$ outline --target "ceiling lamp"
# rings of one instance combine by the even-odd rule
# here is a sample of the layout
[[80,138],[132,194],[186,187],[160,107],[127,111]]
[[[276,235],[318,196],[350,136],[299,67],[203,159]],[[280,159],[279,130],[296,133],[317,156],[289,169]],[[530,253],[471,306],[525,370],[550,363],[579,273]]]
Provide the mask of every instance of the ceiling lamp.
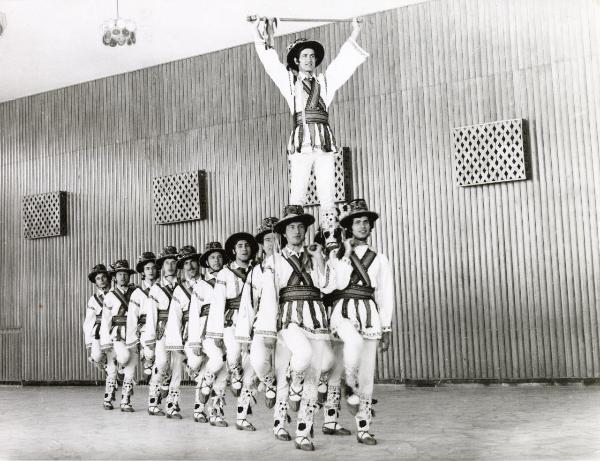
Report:
[[122,18],[119,15],[119,0],[116,0],[116,18],[106,20],[102,25],[102,43],[107,46],[113,47],[127,45],[132,45],[136,43],[136,31],[137,27],[134,21]]

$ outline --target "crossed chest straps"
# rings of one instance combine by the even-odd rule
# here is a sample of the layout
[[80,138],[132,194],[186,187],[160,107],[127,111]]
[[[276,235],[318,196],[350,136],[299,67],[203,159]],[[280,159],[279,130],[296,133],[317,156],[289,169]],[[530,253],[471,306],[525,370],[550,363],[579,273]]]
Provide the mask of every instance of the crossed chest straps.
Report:
[[[368,270],[374,261],[377,255],[374,251],[368,249],[360,260],[354,251],[350,254],[350,259],[353,269],[348,286],[343,290],[337,290],[332,293],[331,298],[332,305],[341,300],[342,300],[342,317],[348,318],[348,305],[350,300],[361,301],[365,304],[366,316],[366,328],[372,328],[372,314],[368,301],[374,301],[374,289],[368,274]],[[357,318],[361,321],[357,314]]]
[[[239,295],[234,298],[226,299],[225,308],[225,322],[224,326],[229,327],[233,326],[233,317],[235,312],[239,310],[241,299],[243,289],[241,290]],[[246,281],[249,270],[245,271],[239,268],[235,268],[228,266],[229,270],[231,270],[235,276],[239,278],[242,281],[243,285]]]
[[[112,327],[125,327],[127,323],[127,314],[130,297],[135,290],[133,287],[129,287],[125,293],[121,293],[118,289],[114,289],[112,292],[119,301],[120,305],[116,314],[112,318]],[[116,340],[119,341],[125,340],[125,339],[122,333],[123,328],[116,328],[117,336]]]
[[[146,324],[146,314],[140,314],[138,318],[138,326],[140,327]],[[146,297],[146,298],[149,296],[150,288],[148,288],[144,289],[140,288]]]
[[294,109],[294,129],[298,128],[298,144],[295,151],[300,152],[304,138],[304,129],[303,116],[309,128],[311,142],[314,148],[315,142],[315,136],[319,135],[320,139],[321,149],[325,152],[331,152],[335,141],[332,137],[330,130],[324,128],[329,127],[328,114],[324,100],[320,95],[320,85],[316,77],[302,79],[302,90],[305,94],[306,99],[306,103],[304,111],[297,111],[296,106]]
[[96,314],[94,325],[92,330],[92,334],[94,338],[99,340],[100,338],[100,328],[102,316],[102,308],[104,300],[104,295],[102,295],[94,294],[93,296],[96,302],[101,309],[100,310],[100,314]]
[[[310,315],[314,329],[327,328],[326,324],[322,325],[317,314],[317,308],[320,312],[320,317],[325,324],[327,318],[321,295],[319,288],[315,287],[312,278],[298,257],[291,255],[283,258],[291,265],[293,271],[285,287],[280,288],[279,293],[279,300],[280,306],[278,320],[278,329],[285,328],[292,322],[293,308],[295,304],[297,320],[299,324],[303,324],[304,320],[304,302],[308,303]],[[289,304],[286,311],[285,304]]]

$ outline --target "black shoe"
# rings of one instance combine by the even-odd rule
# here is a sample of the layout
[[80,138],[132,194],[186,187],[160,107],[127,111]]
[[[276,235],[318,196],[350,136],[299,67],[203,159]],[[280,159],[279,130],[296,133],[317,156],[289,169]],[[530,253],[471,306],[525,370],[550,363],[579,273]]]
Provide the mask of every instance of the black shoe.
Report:
[[112,403],[108,401],[104,401],[103,404],[103,408],[106,410],[113,410],[114,407],[113,407]]

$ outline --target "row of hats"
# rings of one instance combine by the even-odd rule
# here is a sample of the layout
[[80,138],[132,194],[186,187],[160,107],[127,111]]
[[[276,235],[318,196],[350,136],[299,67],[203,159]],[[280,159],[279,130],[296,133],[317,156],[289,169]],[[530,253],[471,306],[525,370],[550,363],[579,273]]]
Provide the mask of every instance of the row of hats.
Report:
[[[228,238],[224,249],[219,242],[208,242],[202,254],[197,253],[195,247],[189,245],[182,247],[180,252],[173,246],[166,246],[157,258],[153,252],[144,252],[138,259],[135,271],[130,268],[127,260],[119,260],[112,264],[110,272],[103,263],[96,265],[88,275],[89,280],[94,284],[96,275],[100,273],[113,274],[119,271],[143,273],[143,266],[149,262],[155,262],[160,270],[164,261],[169,258],[177,260],[177,268],[181,269],[184,262],[190,259],[199,259],[199,264],[203,267],[208,268],[207,261],[209,255],[218,251],[225,258],[233,254],[233,250],[238,241],[245,240],[250,244],[253,258],[258,251],[258,245],[262,244],[266,235],[273,232],[283,234],[287,225],[294,222],[302,222],[308,227],[316,221],[312,215],[304,212],[302,205],[287,205],[284,209],[284,215],[282,219],[274,217],[265,218],[258,228],[255,236],[245,232],[239,232],[232,235]],[[339,223],[344,227],[348,227],[354,218],[366,216],[373,222],[379,217],[378,213],[369,210],[364,199],[355,199],[342,207],[342,215]]]

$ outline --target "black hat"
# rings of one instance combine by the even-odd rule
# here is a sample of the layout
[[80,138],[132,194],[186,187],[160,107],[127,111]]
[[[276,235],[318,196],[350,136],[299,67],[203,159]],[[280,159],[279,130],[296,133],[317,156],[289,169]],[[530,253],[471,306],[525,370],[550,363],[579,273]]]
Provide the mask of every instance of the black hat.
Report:
[[98,274],[102,273],[106,274],[109,278],[110,280],[111,276],[111,273],[109,272],[104,264],[98,264],[93,267],[91,271],[88,275],[88,278],[91,283],[95,283],[95,278]]
[[298,71],[298,67],[294,60],[294,59],[299,57],[301,50],[309,48],[315,52],[315,67],[321,64],[324,57],[324,47],[318,42],[313,40],[309,40],[305,38],[299,38],[287,46],[287,64],[288,68]]
[[118,272],[126,272],[131,275],[136,273],[135,270],[134,270],[130,268],[128,260],[124,259],[120,259],[122,260],[118,260],[112,264],[111,265],[111,272],[112,274],[116,274]]
[[306,227],[311,225],[315,222],[315,218],[312,215],[305,213],[303,207],[300,205],[287,205],[284,209],[283,216],[274,226],[274,230],[282,235],[285,234],[285,230],[287,225],[294,222],[300,222],[304,223]]
[[179,252],[179,257],[177,263],[177,268],[180,269],[183,267],[184,262],[190,259],[199,259],[200,255],[197,252],[194,246],[186,245],[181,248]]
[[258,251],[259,247],[257,242],[255,238],[250,234],[246,232],[238,232],[233,234],[226,240],[225,245],[225,251],[226,257],[232,260],[235,246],[239,241],[244,240],[250,244],[251,248],[251,254],[250,259],[253,259],[256,255]]
[[147,263],[152,262],[156,262],[156,257],[154,253],[152,252],[143,252],[138,258],[138,260],[136,264],[136,270],[139,274],[144,272],[144,267]]
[[340,220],[340,225],[343,227],[348,228],[352,226],[353,219],[358,217],[367,216],[372,225],[379,217],[378,213],[369,210],[365,200],[363,199],[356,199],[349,202],[342,210],[342,216]]
[[156,262],[158,269],[161,269],[163,264],[166,259],[172,259],[177,260],[178,258],[178,253],[176,247],[172,246],[166,246],[162,251],[159,256],[156,260]]
[[214,242],[210,242],[206,244],[203,252],[200,257],[199,262],[202,267],[209,268],[207,261],[211,253],[217,252],[221,253],[225,260],[227,256],[220,242],[216,241]]

